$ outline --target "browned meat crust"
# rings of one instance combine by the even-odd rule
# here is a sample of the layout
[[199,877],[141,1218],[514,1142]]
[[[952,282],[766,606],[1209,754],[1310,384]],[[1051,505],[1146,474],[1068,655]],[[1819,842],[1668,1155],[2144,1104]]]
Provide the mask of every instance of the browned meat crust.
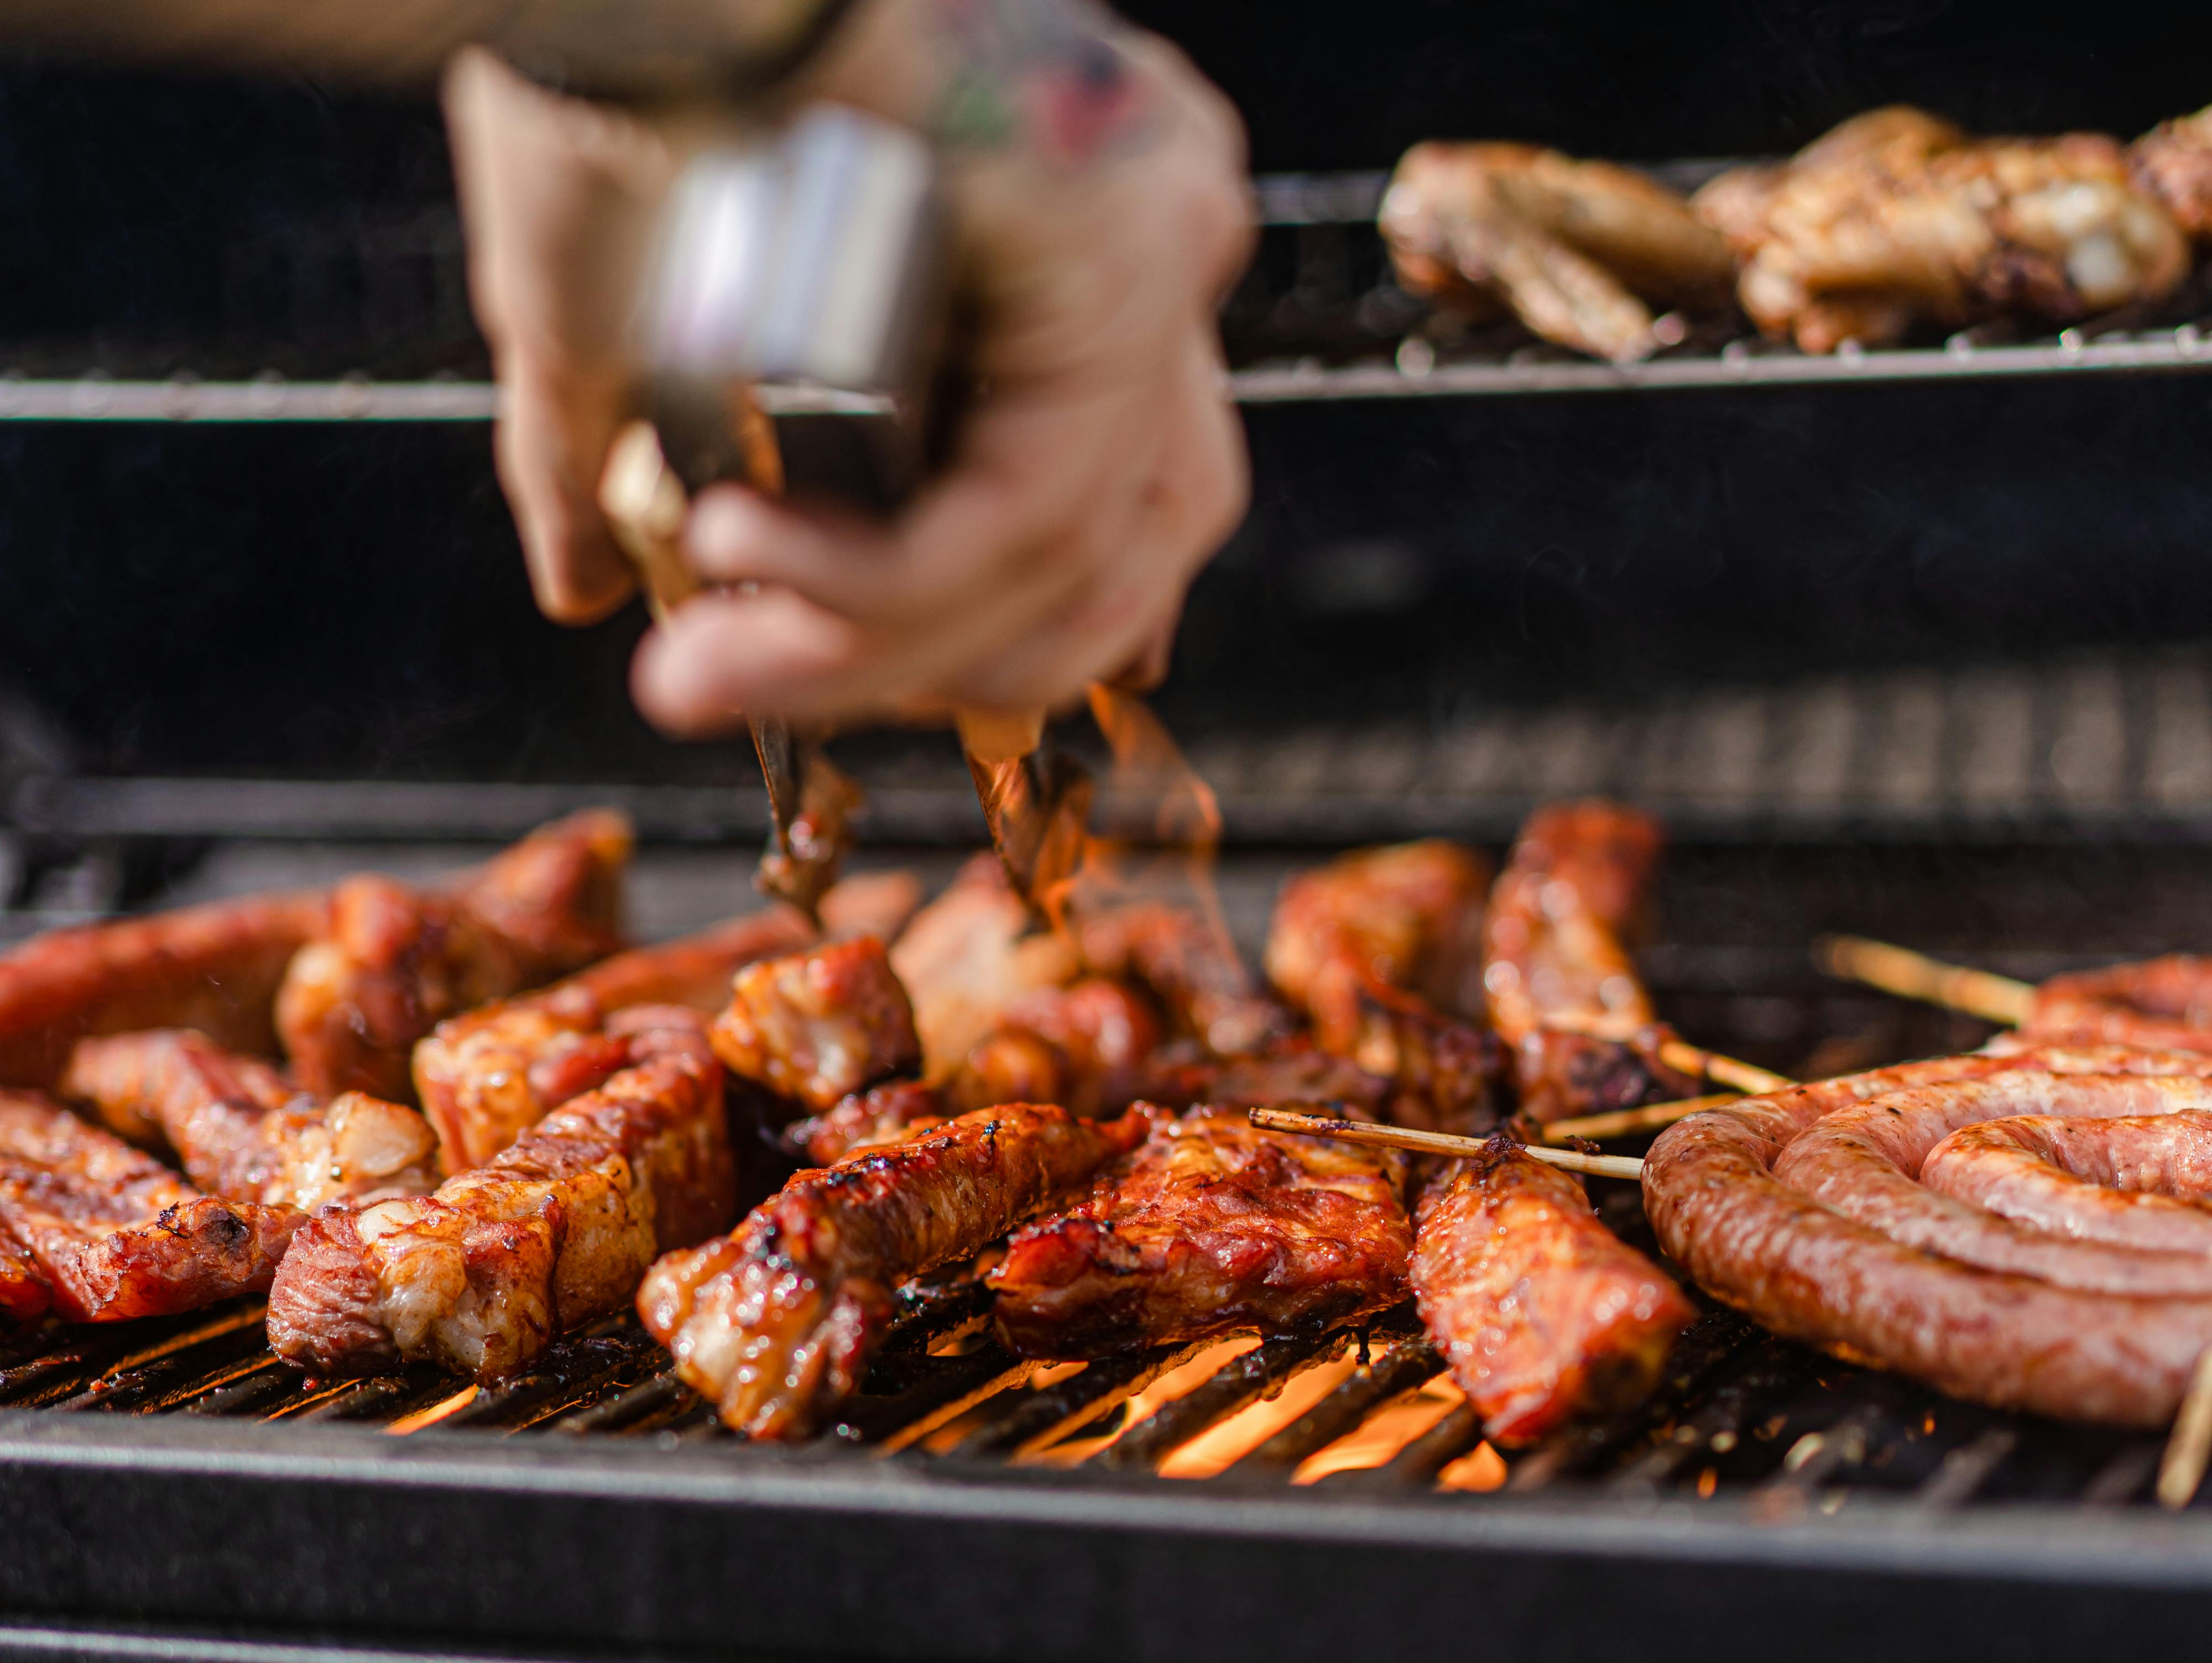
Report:
[[745,963],[805,946],[813,933],[796,911],[776,907],[664,945],[620,952],[537,994],[497,1001],[442,1022],[414,1048],[411,1070],[417,1096],[440,1140],[447,1171],[459,1172],[488,1161],[560,1104],[599,1084],[631,1062],[639,1020],[624,1014],[637,1007],[677,1005],[709,1015],[727,1002],[732,975]]
[[1965,1126],[1936,1145],[1921,1164],[1920,1180],[1929,1190],[2029,1228],[2069,1239],[2212,1259],[2212,1114],[2185,1109],[2156,1115],[2081,1120],[2047,1115],[2014,1116]]
[[1506,1057],[1494,1034],[1440,1012],[1416,996],[1370,983],[1361,991],[1360,1040],[1355,1059],[1362,1069],[1390,1082],[1384,1117],[1392,1123],[1460,1135],[1480,1135],[1491,1130],[1498,1120],[1497,1089],[1505,1071]]
[[84,1041],[76,1047],[59,1087],[61,1096],[88,1103],[118,1134],[172,1150],[196,1186],[227,1199],[313,1211],[326,1202],[425,1193],[436,1183],[435,1140],[420,1114],[357,1092],[345,1094],[327,1107],[295,1089],[269,1065],[228,1052],[191,1030],[158,1030]]
[[1193,1083],[1192,1102],[1203,1101],[1239,1108],[1303,1102],[1327,1105],[1332,1113],[1349,1113],[1353,1118],[1371,1119],[1381,1114],[1391,1082],[1344,1059],[1313,1048],[1308,1041],[1299,1039],[1281,1043],[1261,1056],[1231,1059],[1206,1068]]
[[1662,1060],[1661,1049],[1674,1035],[1665,1025],[1654,1023],[1621,1040],[1540,1027],[1524,1036],[1512,1054],[1519,1114],[1537,1125],[1685,1098],[1699,1091],[1698,1079],[1670,1068]]
[[725,1423],[758,1439],[804,1437],[857,1388],[891,1311],[892,1292],[906,1279],[977,1252],[1027,1219],[1075,1198],[1103,1164],[1144,1139],[1149,1122],[1135,1113],[1104,1126],[1079,1120],[1057,1106],[1009,1105],[966,1114],[934,1132],[799,1174],[729,1236],[657,1263],[639,1293],[638,1309],[647,1330],[673,1353],[681,1376],[714,1405]]
[[2136,142],[2130,150],[2130,167],[2137,183],[2164,203],[2185,231],[2199,241],[2212,240],[2212,106],[2192,115],[2166,121]]
[[2212,1052],[2212,956],[2173,955],[2049,979],[2038,988],[2031,1016],[2020,1032],[2029,1042],[2074,1046],[2118,1044],[2152,1048]]
[[1242,1109],[1211,1108],[1157,1121],[1145,1144],[1102,1174],[1088,1199],[1065,1213],[1018,1230],[991,1277],[998,1332],[1012,1350],[1039,1358],[1093,1358],[1129,1348],[1196,1339],[1255,1327],[1268,1334],[1322,1329],[1397,1302],[1403,1296],[1411,1232],[1398,1193],[1402,1174],[1373,1150],[1254,1129]]
[[945,1096],[957,1112],[1015,1102],[1055,1102],[1084,1119],[1121,1111],[1143,1094],[1150,1078],[1150,1065],[1161,1041],[1159,1021],[1145,998],[1119,982],[1089,977],[1066,988],[1038,989],[1021,996],[1008,1004],[995,1031],[971,1048],[961,1069],[945,1083]]
[[410,1096],[409,1057],[415,1042],[447,1016],[538,985],[606,955],[617,947],[621,875],[631,849],[629,826],[620,815],[593,810],[543,828],[496,858],[454,895],[429,895],[379,876],[350,878],[332,893],[329,932],[295,955],[277,998],[276,1023],[296,1077],[305,1088],[324,1096],[352,1089],[399,1101]]
[[732,1073],[818,1112],[827,1111],[845,1096],[890,1075],[913,1069],[921,1059],[911,1006],[879,940],[866,938],[748,965],[735,978],[731,1002],[713,1023],[713,1041],[717,1053]]
[[[154,1159],[34,1093],[0,1092],[0,1227],[29,1253],[50,1290],[53,1312],[66,1321],[104,1321],[187,1311],[265,1288],[303,1215],[293,1210],[228,1202],[204,1196]],[[7,1266],[11,1300],[29,1298],[20,1259]]]
[[269,1341],[277,1354],[321,1375],[374,1374],[423,1361],[494,1380],[526,1366],[558,1333],[623,1308],[655,1255],[725,1229],[735,1205],[735,1174],[722,1099],[722,1077],[696,1017],[686,1012],[690,1026],[655,1029],[653,1053],[550,1115],[489,1163],[448,1180],[432,1197],[385,1201],[360,1211],[328,1209],[302,1228],[270,1292]]
[[1224,931],[1191,908],[1154,902],[1105,907],[1079,918],[1077,929],[1082,961],[1094,974],[1137,984],[1154,996],[1176,1031],[1220,1057],[1254,1054],[1289,1032],[1289,1012],[1260,989]]
[[941,1078],[958,1067],[972,1047],[990,1034],[1009,1004],[1027,992],[1065,984],[1079,969],[1073,949],[1056,934],[1031,932],[1028,905],[1010,889],[996,855],[985,853],[967,862],[951,884],[915,914],[889,952],[893,969],[909,992],[929,1077]]
[[46,933],[0,956],[0,1084],[46,1089],[58,1078],[76,1041],[86,1036],[165,1027],[191,1027],[236,1050],[268,1054],[274,1053],[273,1002],[292,956],[327,926],[328,898],[315,892],[255,896]]
[[1371,982],[1417,992],[1444,1011],[1480,1008],[1480,991],[1467,985],[1479,956],[1480,918],[1491,871],[1487,862],[1470,850],[1441,839],[1352,852],[1318,868],[1295,875],[1284,885],[1271,920],[1264,962],[1268,976],[1279,993],[1312,1018],[1317,1041],[1325,1050],[1349,1055],[1359,1038],[1360,992]]
[[902,1141],[919,1132],[940,1126],[951,1116],[940,1091],[920,1082],[895,1082],[848,1096],[827,1113],[794,1123],[783,1132],[785,1146],[818,1166],[829,1166],[853,1152]]
[[1457,1162],[1423,1200],[1411,1263],[1411,1277],[1425,1324],[1491,1436],[1508,1443],[1529,1441],[1585,1414],[1600,1414],[1636,1401],[1651,1389],[1677,1335],[1693,1319],[1695,1310],[1670,1280],[1600,1223],[1574,1177],[1538,1162],[1501,1138],[1485,1156]]
[[2212,1061],[2189,1053],[2057,1047],[1932,1060],[1821,1083],[1700,1113],[1662,1133],[1644,1162],[1645,1207],[1665,1250],[1706,1290],[1777,1332],[1852,1359],[1889,1367],[1952,1394],[1999,1407],[2150,1429],[2171,1420],[2199,1355],[2212,1339],[2212,1298],[2117,1295],[2058,1286],[2028,1277],[1978,1269],[1901,1242],[1777,1180],[1774,1168],[1785,1150],[1828,1114],[1897,1091],[2029,1068],[2067,1074],[2206,1074]]

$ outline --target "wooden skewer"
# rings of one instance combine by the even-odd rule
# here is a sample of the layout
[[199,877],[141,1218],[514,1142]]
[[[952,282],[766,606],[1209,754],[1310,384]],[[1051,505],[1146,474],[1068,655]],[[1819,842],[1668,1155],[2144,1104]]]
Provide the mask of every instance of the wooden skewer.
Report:
[[[1426,1132],[1271,1108],[1254,1108],[1249,1111],[1249,1123],[1261,1129],[1327,1138],[1346,1142],[1449,1156],[1466,1157],[1482,1155],[1491,1148],[1488,1138]],[[1524,1145],[1525,1152],[1537,1161],[1567,1170],[1615,1178],[1640,1179],[1644,1162],[1637,1158],[1588,1155],[1575,1151]]]
[[2161,1459],[2155,1487],[2157,1500],[2171,1511],[2187,1508],[2201,1485],[2212,1450],[2212,1347],[2208,1347],[2198,1357]]
[[1577,1138],[1598,1141],[1665,1127],[1700,1111],[1741,1101],[1741,1093],[1728,1092],[1653,1104],[1601,1114],[1559,1120],[1543,1126],[1542,1134],[1547,1142],[1565,1142]]
[[1936,1004],[2007,1026],[2021,1026],[2033,1013],[2037,991],[2033,985],[1990,973],[1946,963],[1891,944],[1854,936],[1827,936],[1816,940],[1812,950],[1815,963],[1831,976],[1862,982],[1900,996]]
[[[1711,1052],[1675,1038],[1663,1041],[1657,1049],[1661,1062],[1674,1071],[1707,1079],[1750,1095],[1762,1095],[1787,1089],[1796,1082],[1731,1057]],[[1617,1025],[1598,1017],[1585,1018],[1562,1014],[1546,1017],[1543,1026],[1618,1041],[1629,1038]]]

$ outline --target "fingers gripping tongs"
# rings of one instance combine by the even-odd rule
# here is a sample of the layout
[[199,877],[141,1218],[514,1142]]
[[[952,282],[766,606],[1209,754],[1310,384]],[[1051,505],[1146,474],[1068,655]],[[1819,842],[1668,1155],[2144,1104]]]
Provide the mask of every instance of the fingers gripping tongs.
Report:
[[[763,490],[830,497],[866,512],[887,515],[908,498],[924,472],[933,377],[945,331],[947,234],[928,149],[908,130],[827,105],[807,111],[776,136],[700,155],[674,188],[638,315],[647,417],[626,428],[611,453],[600,498],[618,540],[639,568],[657,616],[679,607],[702,586],[683,557],[680,537],[690,495],[716,482],[737,480]],[[1081,841],[1089,785],[1069,758],[1039,763],[1043,713],[959,712],[961,735],[993,838],[1011,882],[1034,906],[1073,871]],[[773,713],[747,713],[769,793],[774,829],[756,883],[811,914],[836,875],[861,794],[828,760],[818,740]]]

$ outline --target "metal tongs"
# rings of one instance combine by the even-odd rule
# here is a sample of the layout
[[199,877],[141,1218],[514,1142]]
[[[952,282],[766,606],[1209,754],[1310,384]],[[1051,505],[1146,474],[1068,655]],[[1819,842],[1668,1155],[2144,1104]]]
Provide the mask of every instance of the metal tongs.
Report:
[[[682,556],[680,537],[690,495],[718,481],[836,499],[860,511],[888,515],[912,495],[928,462],[933,396],[947,328],[947,230],[929,149],[911,132],[837,106],[807,109],[781,133],[703,153],[688,166],[674,189],[638,315],[647,416],[619,435],[601,483],[601,503],[661,616],[702,587]],[[1013,888],[1036,908],[1073,873],[1081,847],[1090,782],[1070,757],[1042,758],[1043,712],[958,712],[960,734],[994,845]],[[774,830],[755,883],[812,915],[836,873],[862,794],[823,754],[818,734],[797,731],[775,713],[746,713],[769,792]]]

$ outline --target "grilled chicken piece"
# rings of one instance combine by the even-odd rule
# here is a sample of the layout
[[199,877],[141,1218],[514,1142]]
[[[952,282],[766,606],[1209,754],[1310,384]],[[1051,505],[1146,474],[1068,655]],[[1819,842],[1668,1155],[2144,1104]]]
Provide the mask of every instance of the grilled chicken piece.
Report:
[[854,1152],[896,1143],[944,1124],[951,1114],[939,1089],[918,1082],[896,1082],[849,1096],[827,1113],[794,1123],[782,1133],[786,1147],[818,1166],[829,1166]]
[[1472,851],[1442,839],[1353,852],[1287,881],[1271,918],[1265,961],[1268,977],[1280,995],[1311,1017],[1317,1041],[1328,1051],[1349,1055],[1358,1047],[1362,989],[1370,981],[1418,992],[1444,1011],[1480,1008],[1480,990],[1466,985],[1479,957],[1480,918],[1492,874],[1486,861]]
[[1076,1199],[1103,1163],[1143,1141],[1149,1122],[1139,1113],[1103,1125],[1079,1120],[1057,1106],[1009,1105],[969,1114],[920,1137],[799,1174],[728,1236],[655,1264],[638,1296],[645,1327],[673,1353],[680,1376],[714,1405],[725,1423],[757,1439],[792,1439],[807,1435],[857,1389],[892,1311],[893,1291],[908,1278],[975,1253],[1029,1218]]
[[1144,902],[1101,908],[1079,920],[1077,928],[1082,960],[1091,974],[1135,983],[1153,995],[1177,1032],[1219,1058],[1257,1054],[1290,1031],[1289,1012],[1261,990],[1224,930],[1191,908],[1159,902]]
[[1509,1443],[1527,1442],[1574,1419],[1620,1408],[1642,1399],[1656,1382],[1675,1338],[1696,1313],[1673,1282],[1598,1222],[1577,1180],[1500,1139],[1481,1156],[1455,1162],[1423,1199],[1411,1261],[1411,1278],[1424,1323],[1492,1438]]
[[227,1051],[191,1030],[157,1030],[80,1041],[58,1087],[61,1096],[91,1105],[109,1128],[132,1141],[170,1149],[199,1189],[229,1200],[313,1211],[331,1200],[356,1202],[430,1191],[437,1183],[436,1141],[421,1114],[361,1093],[344,1093],[327,1106],[293,1087],[270,1065]]
[[1969,139],[1948,124],[1905,109],[1861,116],[1782,167],[1723,176],[1702,190],[1692,205],[1726,234],[1747,262],[1738,289],[1743,308],[1766,334],[1792,337],[1806,353],[1830,353],[1848,338],[1869,345],[1897,340],[1921,323],[1952,329],[2003,315],[2061,323],[2170,294],[2189,273],[2188,242],[2168,205],[2130,176],[2129,156],[2114,139],[2081,132],[2048,139]]
[[304,1214],[290,1209],[220,1200],[202,1194],[151,1157],[34,1093],[0,1092],[0,1238],[9,1250],[0,1253],[0,1307],[21,1321],[50,1302],[53,1314],[66,1321],[105,1321],[188,1311],[266,1288]]
[[1400,161],[1377,217],[1401,282],[1409,291],[1480,313],[1501,298],[1528,329],[1546,339],[1616,361],[1646,357],[1661,344],[1648,301],[1706,309],[1724,305],[1735,271],[1728,245],[1673,192],[1633,170],[1521,144],[1430,143],[1416,145]]
[[880,942],[870,938],[753,963],[738,973],[730,1004],[713,1023],[714,1051],[732,1072],[820,1113],[833,1108],[842,1098],[888,1076],[916,1067],[921,1059],[911,1005]]
[[2185,233],[2200,242],[2212,241],[2212,106],[2195,114],[2166,121],[2134,143],[2129,152],[2130,167],[2136,181],[2165,204]]
[[1322,1330],[1402,1299],[1412,1234],[1399,1196],[1402,1171],[1381,1150],[1254,1129],[1243,1110],[1213,1107],[1156,1121],[1146,1143],[1100,1174],[1088,1199],[1065,1213],[1018,1229],[988,1282],[995,1291],[994,1320],[1003,1342],[1023,1356],[1073,1360],[1256,1328],[1268,1334]]
[[0,956],[0,1084],[47,1089],[59,1076],[76,1041],[88,1036],[168,1027],[194,1028],[228,1047],[252,1053],[274,1054],[273,1005],[286,968],[300,949],[327,931],[330,900],[319,891],[226,900],[144,917],[46,932]]
[[325,1377],[384,1373],[422,1362],[495,1380],[525,1368],[557,1334],[623,1308],[657,1254],[698,1241],[726,1227],[735,1207],[736,1178],[722,1097],[722,1076],[696,1015],[684,1013],[687,1023],[655,1029],[653,1053],[555,1112],[488,1164],[450,1178],[432,1195],[319,1214],[300,1230],[270,1288],[268,1327],[271,1349],[297,1365]]
[[776,907],[734,920],[695,936],[616,955],[550,988],[449,1017],[415,1047],[412,1071],[418,1099],[441,1144],[446,1170],[457,1173],[487,1162],[562,1103],[600,1084],[634,1061],[635,1037],[659,1020],[638,1012],[672,1005],[709,1015],[727,1002],[732,976],[740,967],[766,956],[801,950],[813,933],[795,909]]
[[1072,948],[1055,934],[1031,932],[1028,907],[1009,887],[997,856],[985,853],[967,862],[951,884],[915,915],[890,951],[890,965],[910,996],[928,1078],[943,1078],[959,1068],[971,1048],[992,1033],[1009,1004],[1027,992],[1064,985],[1076,977],[1079,967]]
[[961,1069],[945,1084],[945,1096],[957,1112],[1014,1102],[1055,1102],[1085,1119],[1121,1111],[1143,1094],[1161,1037],[1158,1020],[1146,1000],[1120,982],[1090,977],[1066,988],[1037,989],[1010,1003],[996,1031],[971,1049]]
[[277,998],[277,1025],[295,1075],[305,1088],[324,1096],[354,1089],[398,1100],[410,1095],[409,1056],[416,1042],[447,1016],[540,984],[605,956],[617,947],[620,879],[632,845],[629,826],[620,815],[599,811],[580,814],[541,829],[499,856],[453,895],[427,894],[376,875],[350,878],[333,893],[329,935],[303,948],[293,960]]

